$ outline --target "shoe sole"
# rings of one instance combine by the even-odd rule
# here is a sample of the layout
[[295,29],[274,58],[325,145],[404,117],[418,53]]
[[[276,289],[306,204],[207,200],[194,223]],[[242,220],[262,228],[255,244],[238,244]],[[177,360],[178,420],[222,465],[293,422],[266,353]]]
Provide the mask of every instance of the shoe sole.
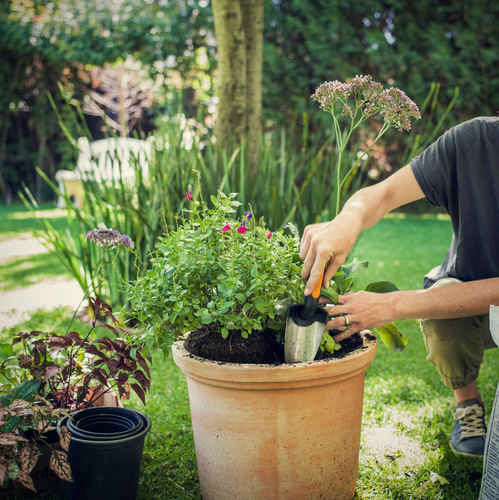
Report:
[[452,451],[455,455],[459,455],[468,457],[477,458],[483,459],[483,454],[481,455],[472,454],[459,451],[453,448],[451,444],[450,447]]

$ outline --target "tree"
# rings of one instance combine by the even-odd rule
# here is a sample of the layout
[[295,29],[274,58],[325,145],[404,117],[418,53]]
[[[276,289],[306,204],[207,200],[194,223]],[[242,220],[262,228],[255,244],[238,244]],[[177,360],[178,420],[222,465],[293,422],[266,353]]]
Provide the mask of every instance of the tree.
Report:
[[247,143],[250,168],[255,173],[258,162],[261,125],[263,34],[263,0],[213,0],[212,5],[214,24],[218,50],[218,111],[215,132],[218,141],[224,148],[235,144]]

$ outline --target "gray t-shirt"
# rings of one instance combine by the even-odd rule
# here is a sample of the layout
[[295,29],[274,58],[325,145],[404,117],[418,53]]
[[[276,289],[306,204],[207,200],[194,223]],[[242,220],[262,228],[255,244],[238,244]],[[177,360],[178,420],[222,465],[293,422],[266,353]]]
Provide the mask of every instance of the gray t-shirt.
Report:
[[465,122],[449,130],[418,156],[411,161],[411,167],[416,179],[429,202],[435,206],[443,207],[451,217],[453,232],[452,242],[441,265],[435,268],[426,275],[424,286],[429,287],[440,278],[451,277],[464,281],[470,281],[495,277],[499,277],[499,117],[480,117]]

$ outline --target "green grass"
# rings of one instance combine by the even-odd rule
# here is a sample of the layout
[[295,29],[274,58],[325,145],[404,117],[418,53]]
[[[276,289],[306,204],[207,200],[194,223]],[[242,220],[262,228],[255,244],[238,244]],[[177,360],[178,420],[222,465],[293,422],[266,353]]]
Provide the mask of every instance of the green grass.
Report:
[[[376,357],[366,374],[362,439],[359,468],[358,492],[359,498],[392,499],[455,499],[470,500],[478,497],[483,461],[455,456],[449,447],[448,438],[452,425],[451,410],[453,403],[452,393],[441,382],[434,368],[426,359],[426,352],[418,320],[398,321],[399,330],[409,339],[405,352],[396,354],[389,351],[380,343]],[[356,258],[370,260],[369,269],[358,276],[357,284],[362,287],[373,280],[392,280],[400,289],[421,288],[424,274],[440,263],[450,243],[452,234],[450,222],[442,217],[417,217],[394,215],[363,233],[355,248]],[[498,351],[491,350],[486,352],[478,383],[486,406],[487,418],[493,404],[497,382]],[[435,474],[448,482],[443,485],[437,480]]]
[[[61,276],[72,278],[70,274],[64,267],[56,255],[52,253],[44,253],[26,257],[14,257],[0,264],[0,292],[4,292],[15,288],[28,286],[44,280]],[[16,204],[10,207],[0,206],[0,243],[12,238],[18,237],[22,234],[38,232],[41,227],[38,221],[33,217],[32,212],[22,204]],[[63,231],[66,227],[66,212],[55,209],[53,203],[45,203],[40,206],[37,216],[48,220],[57,229]],[[0,255],[0,259],[5,256]]]
[[[41,229],[38,221],[34,219],[30,210],[23,204],[18,203],[11,206],[0,205],[0,242],[18,236],[23,233],[32,232]],[[38,216],[47,218],[56,229],[64,229],[66,226],[66,211],[54,209],[54,203],[44,203],[39,206]]]
[[65,269],[56,255],[52,253],[44,253],[26,257],[16,258],[0,265],[0,291],[6,291],[21,287],[25,287],[49,279],[58,277],[62,275],[69,279],[73,278]]
[[[453,405],[452,393],[444,387],[434,369],[427,360],[422,336],[417,320],[398,321],[399,328],[410,340],[404,353],[391,353],[380,343],[376,357],[366,374],[363,421],[357,494],[359,498],[379,499],[457,499],[468,500],[477,498],[481,479],[481,460],[458,457],[451,452],[448,441],[452,420],[450,411]],[[139,499],[200,499],[185,378],[171,360],[155,352],[152,374],[152,385],[145,409],[137,398],[125,401],[124,405],[141,410],[150,415],[153,425],[146,441],[139,487]],[[405,217],[398,215],[385,219],[362,235],[355,248],[355,255],[360,259],[370,259],[370,269],[357,277],[359,287],[376,280],[391,280],[402,289],[421,288],[424,273],[439,264],[450,242],[451,230],[449,221],[438,217]],[[487,351],[478,383],[486,406],[487,419],[494,399],[497,381],[498,351]],[[50,313],[40,312],[27,323],[3,331],[0,335],[4,340],[20,329],[55,329],[65,325],[70,311],[58,309]],[[56,500],[64,498],[64,488],[38,497]],[[448,482],[441,485],[438,478]]]

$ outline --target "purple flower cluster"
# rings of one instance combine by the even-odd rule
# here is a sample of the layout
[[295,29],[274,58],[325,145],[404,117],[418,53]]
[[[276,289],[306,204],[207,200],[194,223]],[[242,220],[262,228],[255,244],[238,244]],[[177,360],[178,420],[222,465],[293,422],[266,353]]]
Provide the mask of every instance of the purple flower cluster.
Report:
[[393,125],[399,130],[404,130],[409,131],[411,128],[410,117],[417,119],[419,119],[421,115],[418,107],[402,90],[395,88],[391,88],[384,91],[377,98],[379,110],[385,121],[393,122]]
[[123,246],[132,249],[134,248],[134,243],[128,235],[123,235],[116,230],[108,229],[94,229],[89,232],[86,236],[86,240],[94,243],[102,247],[110,247]]
[[[321,109],[335,114],[335,106],[338,102],[342,105],[339,116],[346,116],[353,118],[359,107],[364,115],[369,116],[379,113],[386,122],[390,122],[399,130],[410,130],[411,126],[409,118],[420,119],[420,113],[417,105],[402,91],[396,88],[384,89],[380,83],[373,81],[370,75],[357,76],[348,83],[343,83],[338,81],[326,82],[320,85],[311,98],[319,103]],[[354,108],[350,107],[353,101]]]

